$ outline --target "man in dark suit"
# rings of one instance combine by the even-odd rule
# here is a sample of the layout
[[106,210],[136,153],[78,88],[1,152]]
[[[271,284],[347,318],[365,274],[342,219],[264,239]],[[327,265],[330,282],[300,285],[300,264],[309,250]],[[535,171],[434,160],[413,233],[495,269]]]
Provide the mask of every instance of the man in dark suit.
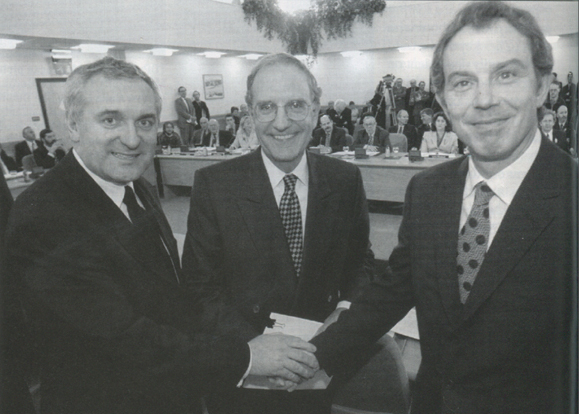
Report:
[[[184,289],[176,243],[168,223],[150,186],[141,176],[151,163],[155,152],[158,118],[161,111],[161,99],[155,83],[135,65],[108,57],[91,64],[78,67],[67,80],[64,102],[73,149],[61,162],[17,198],[7,229],[8,264],[36,341],[41,352],[41,413],[159,413],[198,412],[198,398],[204,390],[213,386],[233,386],[248,373],[255,371],[295,381],[311,373],[294,359],[309,359],[308,349],[299,339],[281,336],[256,338],[248,343],[244,338],[212,335],[211,330],[217,310],[204,319],[197,299]],[[285,356],[291,350],[292,360]]]
[[347,144],[346,137],[346,131],[342,128],[336,128],[329,115],[323,115],[320,119],[320,123],[321,127],[314,130],[313,133],[313,138],[310,144],[312,146],[321,147],[323,153],[329,153],[338,151],[342,151]]
[[177,124],[179,128],[183,142],[190,142],[193,136],[194,128],[197,123],[196,118],[196,111],[190,99],[186,97],[187,91],[185,87],[182,86],[178,88],[179,99],[178,97],[175,101],[175,109],[177,113]]
[[199,122],[201,128],[194,132],[192,143],[189,143],[189,146],[208,146],[211,139],[211,134],[209,130],[209,121],[206,117],[202,117]]
[[563,99],[570,113],[569,119],[569,123],[573,125],[575,121],[577,114],[577,101],[579,92],[578,85],[573,82],[573,72],[569,72],[567,76],[567,84],[562,88],[561,93]]
[[571,155],[577,155],[577,135],[568,117],[568,109],[566,105],[561,105],[557,111],[557,116],[556,121],[554,127],[555,130],[563,131],[567,140],[569,144],[570,150]]
[[545,110],[540,113],[539,122],[540,128],[543,138],[544,138],[554,143],[558,146],[564,151],[569,153],[570,149],[570,143],[564,131],[554,129],[555,122],[556,116],[554,111],[549,110]]
[[397,115],[398,125],[390,127],[389,133],[393,133],[404,134],[407,139],[407,149],[416,148],[420,148],[420,144],[418,142],[417,129],[413,126],[408,124],[409,118],[409,113],[405,110],[400,110]]
[[215,147],[222,146],[228,148],[232,143],[234,138],[231,132],[226,130],[220,130],[219,126],[219,122],[215,119],[208,120],[208,130],[209,134],[205,135],[205,136],[202,142],[202,146]]
[[549,89],[549,93],[547,98],[544,103],[545,108],[549,109],[556,112],[560,106],[565,104],[560,92],[561,92],[561,85],[557,82],[551,82]]
[[[306,67],[295,57],[282,53],[261,58],[249,76],[246,99],[255,123],[255,130],[262,149],[251,154],[196,171],[183,258],[183,269],[194,292],[208,299],[218,297],[230,308],[230,315],[223,320],[223,329],[236,332],[248,340],[258,335],[271,324],[270,313],[275,312],[327,323],[332,322],[362,284],[368,280],[372,262],[369,240],[368,212],[360,173],[357,167],[336,159],[306,152],[317,117],[321,92],[316,80]],[[214,413],[328,413],[331,401],[327,392],[316,390],[301,390],[291,393],[268,390],[237,389],[231,387],[209,399],[209,412]]]
[[377,125],[376,120],[373,116],[366,116],[362,122],[364,129],[357,131],[354,137],[352,148],[364,148],[368,151],[377,151],[381,153],[385,152],[386,146],[392,151],[392,147],[389,138],[389,132]]
[[18,170],[18,166],[13,158],[7,155],[7,154],[4,150],[0,144],[0,158],[2,162],[2,173],[7,175],[9,171],[16,171]]
[[64,158],[65,152],[59,143],[54,133],[49,129],[44,129],[40,132],[41,144],[34,151],[34,157],[37,165],[47,169],[53,167],[56,163]]
[[537,126],[537,112],[548,91],[553,60],[550,47],[534,18],[527,12],[495,1],[469,4],[452,20],[435,49],[431,74],[438,98],[459,137],[468,145],[471,155],[442,164],[413,176],[407,191],[403,218],[399,232],[399,244],[390,256],[388,272],[374,283],[341,315],[338,321],[313,341],[321,367],[332,372],[359,346],[376,340],[393,326],[412,306],[416,306],[422,355],[422,361],[413,390],[412,413],[576,413],[577,389],[569,371],[577,371],[576,347],[577,313],[575,297],[577,290],[576,256],[577,230],[576,186],[577,164],[552,143],[542,138]]
[[38,148],[42,145],[41,141],[36,139],[35,131],[30,127],[28,126],[23,129],[22,134],[25,140],[15,145],[15,154],[16,162],[19,168],[23,167],[22,166],[22,158],[28,155],[33,154],[34,150]]
[[200,123],[201,118],[204,117],[208,120],[211,118],[209,110],[205,102],[200,99],[200,95],[199,91],[194,91],[192,95],[193,99],[192,103],[194,107],[197,124],[195,126],[195,130],[199,129],[201,128]]

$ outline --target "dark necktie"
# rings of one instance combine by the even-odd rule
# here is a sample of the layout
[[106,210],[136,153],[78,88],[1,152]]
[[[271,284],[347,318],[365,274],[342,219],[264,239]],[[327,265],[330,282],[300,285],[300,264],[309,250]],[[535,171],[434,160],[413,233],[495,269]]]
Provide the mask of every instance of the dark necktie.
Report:
[[167,266],[173,270],[179,283],[179,278],[177,272],[177,268],[166,247],[167,243],[163,241],[158,223],[152,214],[150,214],[138,204],[135,193],[130,186],[125,186],[125,193],[123,201],[127,208],[130,219],[134,226],[138,226],[144,241],[148,239],[154,248],[150,253],[149,259],[154,260],[160,260]]
[[330,145],[331,135],[331,131],[328,135],[328,133],[326,133],[326,139],[325,146],[329,147]]
[[460,297],[461,303],[465,303],[472,288],[478,272],[486,254],[490,230],[489,209],[489,201],[494,196],[494,192],[487,186],[485,182],[480,182],[475,187],[475,198],[473,206],[464,226],[461,230],[458,239],[457,269]]
[[303,251],[302,224],[301,210],[298,197],[295,191],[295,187],[297,178],[294,174],[289,174],[284,176],[285,189],[280,202],[279,209],[287,240],[297,276],[299,276],[301,266]]

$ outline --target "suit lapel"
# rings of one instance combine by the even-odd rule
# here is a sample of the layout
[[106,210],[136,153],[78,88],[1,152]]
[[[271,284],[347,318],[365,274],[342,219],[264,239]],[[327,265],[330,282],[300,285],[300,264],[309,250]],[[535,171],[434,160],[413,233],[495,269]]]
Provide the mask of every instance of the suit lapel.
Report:
[[430,233],[431,243],[436,246],[436,253],[435,264],[438,277],[439,290],[445,311],[452,325],[456,328],[460,322],[462,306],[460,302],[456,266],[456,257],[462,200],[466,176],[468,169],[468,158],[464,157],[456,170],[444,177],[444,181],[436,188],[440,193],[439,200],[442,200],[433,213],[434,231]]
[[468,319],[491,295],[516,264],[520,262],[530,247],[554,218],[554,211],[551,207],[559,195],[560,191],[559,183],[565,182],[552,161],[553,157],[549,156],[549,152],[554,150],[543,140],[539,153],[535,161],[523,181],[504,217],[480,269],[464,309],[463,320]]

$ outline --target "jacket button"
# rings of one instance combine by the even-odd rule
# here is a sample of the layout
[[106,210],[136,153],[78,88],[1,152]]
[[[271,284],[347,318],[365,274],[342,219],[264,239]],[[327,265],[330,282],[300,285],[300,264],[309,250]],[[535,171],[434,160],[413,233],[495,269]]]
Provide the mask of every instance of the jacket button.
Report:
[[332,295],[329,295],[328,298],[328,302],[331,302],[333,298]]
[[260,306],[256,304],[256,305],[253,306],[253,313],[255,313],[256,314],[260,312]]

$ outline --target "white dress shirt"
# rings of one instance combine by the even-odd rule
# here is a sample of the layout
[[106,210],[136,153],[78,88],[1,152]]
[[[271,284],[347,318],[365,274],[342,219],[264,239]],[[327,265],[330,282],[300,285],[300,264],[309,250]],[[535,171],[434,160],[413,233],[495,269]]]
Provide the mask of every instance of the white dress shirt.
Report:
[[487,246],[487,252],[491,244],[509,207],[521,184],[530,169],[538,154],[541,143],[541,134],[538,129],[530,145],[520,157],[507,167],[488,179],[486,179],[479,173],[469,155],[469,166],[464,189],[459,231],[465,224],[474,203],[475,192],[474,188],[480,181],[485,181],[495,194],[489,201],[489,213],[490,227],[489,238]]

